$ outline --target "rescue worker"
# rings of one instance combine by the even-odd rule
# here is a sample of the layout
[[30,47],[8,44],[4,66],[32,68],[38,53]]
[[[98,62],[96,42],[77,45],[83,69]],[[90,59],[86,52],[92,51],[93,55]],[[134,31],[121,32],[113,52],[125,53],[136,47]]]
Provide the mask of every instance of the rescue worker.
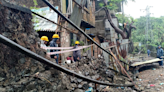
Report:
[[[58,47],[58,44],[56,43],[59,38],[59,35],[58,34],[54,34],[52,37],[52,41],[50,43],[50,47]],[[58,63],[59,54],[53,54],[55,55],[51,55],[50,57],[56,60],[57,65]],[[59,50],[57,50],[50,50],[50,52],[55,52]]]
[[41,48],[46,47],[48,46],[46,46],[49,40],[47,36],[42,36],[41,39]]
[[147,50],[148,58],[150,54],[151,53],[149,49]]
[[[75,62],[80,60],[81,58],[81,51],[79,50],[75,51],[73,53],[73,58]],[[76,40],[74,49],[78,48],[80,43],[81,42],[77,41]]]
[[[159,45],[157,49],[157,58],[163,59],[160,57],[163,56],[163,50],[160,45]],[[163,61],[159,61],[159,65],[163,67]]]

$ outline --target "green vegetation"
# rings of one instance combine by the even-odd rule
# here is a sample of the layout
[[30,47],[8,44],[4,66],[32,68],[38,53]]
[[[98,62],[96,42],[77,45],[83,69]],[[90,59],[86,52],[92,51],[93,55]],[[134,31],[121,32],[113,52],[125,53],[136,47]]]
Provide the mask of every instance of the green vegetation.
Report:
[[[118,9],[117,4],[121,2],[123,0],[107,0],[109,1],[109,5],[105,6],[109,9],[112,10],[114,10]],[[103,3],[99,3],[99,4],[102,8],[104,5]]]
[[[118,8],[118,6],[117,5],[122,2],[126,4],[129,2],[127,1],[136,1],[134,0],[108,0],[109,2],[109,3],[106,7],[111,10],[117,10]],[[99,3],[99,6],[103,7],[105,5],[103,3]],[[103,1],[104,0],[102,0],[102,1]]]
[[[137,29],[133,31],[132,32],[132,36],[131,38],[133,42],[141,42],[144,47],[146,47],[146,44],[148,44],[148,46],[157,47],[158,45],[162,45],[160,46],[164,47],[164,17],[157,18],[151,17],[148,19],[152,22],[149,22],[148,38],[148,42],[147,40],[146,33],[145,35],[146,25],[146,17],[142,17],[140,18],[135,20],[134,26],[135,25]],[[144,52],[146,52],[146,48],[144,48]]]
[[37,0],[33,0],[35,7],[38,5]]
[[22,6],[27,8],[26,5],[24,5]]
[[[115,14],[115,15],[118,19],[119,23],[123,23],[121,24],[128,23],[132,23],[130,22],[134,21],[133,17],[126,15],[119,14]],[[123,26],[119,26],[119,28],[123,30]]]
[[[149,20],[150,20],[149,23],[148,38],[148,42],[147,40],[146,33],[145,35],[146,25],[146,21],[147,23],[146,17],[141,17],[137,19],[134,20],[131,16],[124,15],[120,14],[116,14],[116,16],[118,19],[119,23],[128,23],[126,22],[131,23],[133,20],[134,22],[134,24],[133,24],[136,28],[136,30],[132,30],[132,35],[130,39],[131,40],[133,41],[135,49],[134,49],[133,53],[135,53],[141,51],[143,52],[141,53],[145,53],[147,52],[147,48],[146,48],[148,44],[148,47],[152,47],[156,48],[159,44],[160,45],[164,48],[164,16],[159,18],[150,17]],[[141,45],[143,46],[139,47],[139,43],[143,44]],[[121,29],[123,30],[123,28],[121,25],[120,28]]]
[[33,0],[34,6],[35,7],[30,7],[30,9],[37,9],[36,6],[38,5],[37,0]]

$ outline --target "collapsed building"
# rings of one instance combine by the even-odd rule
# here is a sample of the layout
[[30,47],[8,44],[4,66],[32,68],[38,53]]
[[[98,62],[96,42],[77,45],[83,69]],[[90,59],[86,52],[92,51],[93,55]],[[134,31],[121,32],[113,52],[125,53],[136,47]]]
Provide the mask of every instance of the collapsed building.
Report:
[[[40,23],[39,24],[38,22],[39,26],[35,28],[34,26],[34,29],[39,33],[39,37],[45,35],[49,37],[49,39],[52,39],[52,35],[56,32],[58,33],[61,38],[59,43],[59,47],[68,47],[73,46],[75,41],[77,40],[81,42],[82,42],[83,45],[87,45],[92,44],[87,41],[87,40],[81,33],[76,30],[64,20],[58,16],[56,16],[54,12],[52,13],[53,10],[52,10],[43,3],[44,2],[38,1],[38,5],[35,6],[33,1],[32,0],[26,1],[14,0],[15,2],[16,3],[20,5],[28,8],[36,6],[35,7],[38,9],[33,9],[34,11],[38,11],[39,9],[37,8],[40,8],[40,10],[47,10],[48,12],[53,14],[54,20],[55,22],[63,26],[63,27],[58,26],[54,24],[48,22],[41,18],[38,19],[44,21]],[[95,28],[95,17],[93,12],[95,12],[94,8],[95,6],[95,1],[93,0],[89,0],[81,2],[81,0],[61,0],[51,0],[50,3],[58,8],[61,12],[75,23],[76,23],[76,25],[85,31],[86,31],[87,28]],[[69,53],[60,54],[59,56],[60,56],[59,60],[62,64],[63,62],[60,61],[65,61],[65,58],[69,56],[70,56],[71,52],[67,52]],[[91,51],[88,52],[90,56],[91,58]],[[46,26],[49,24],[50,24],[54,27],[48,26]],[[50,19],[51,18],[52,20],[52,17],[46,17]],[[44,25],[39,25],[42,23]],[[44,16],[43,12],[42,15]],[[51,15],[46,15],[49,16]],[[47,13],[46,11],[45,13]],[[34,22],[36,22],[35,20]],[[92,46],[91,48],[93,48]],[[46,22],[46,25],[45,24]],[[63,28],[64,27],[66,28]],[[92,51],[93,53],[93,50]]]
[[[1,54],[1,81],[1,90],[5,92],[7,91],[16,92],[14,91],[20,92],[24,91],[25,92],[32,91],[30,92],[37,91],[43,91],[48,92],[53,90],[55,92],[64,92],[68,91],[68,92],[72,91],[79,92],[80,89],[82,92],[88,88],[91,87],[95,88],[94,84],[81,80],[77,78],[73,78],[68,75],[58,71],[55,69],[45,65],[25,55],[13,50],[5,45],[1,44],[0,52]],[[44,50],[40,49],[39,45],[40,39],[39,41],[39,36],[33,28],[31,11],[29,9],[14,5],[8,3],[3,0],[1,0],[3,6],[0,6],[1,12],[1,29],[0,34],[12,40],[22,46],[46,58],[46,54]],[[93,79],[98,80],[109,83],[113,82],[114,83],[118,83],[129,84],[128,80],[123,77],[114,79],[114,73],[108,69],[102,58],[89,58],[100,54],[100,50],[98,54],[98,46],[93,46],[89,53],[90,53],[90,57],[88,57],[81,61],[74,64],[63,65],[63,67],[81,74]],[[87,17],[92,15],[92,8],[89,14],[89,10],[85,9],[82,15],[83,15],[80,19],[79,27],[81,27],[84,31],[88,28],[94,28],[94,19]],[[88,40],[80,33],[69,25],[66,25],[77,34],[70,33],[64,29],[64,32],[58,32],[61,37],[66,37],[78,40],[78,39],[83,41],[85,45],[93,44]],[[72,40],[65,40],[68,38],[60,39],[62,43],[60,45],[64,47],[70,46]],[[101,43],[101,37],[99,40],[98,36],[94,36],[90,34],[97,42]],[[106,87],[99,85],[98,90],[102,90]],[[61,24],[63,23],[64,26],[65,22],[61,18]],[[122,89],[116,88],[112,89],[120,91]],[[92,23],[88,23],[90,19],[92,19]],[[132,90],[126,87],[125,90]],[[69,56],[68,52],[65,56]],[[80,8],[81,13],[83,8]],[[55,31],[50,34],[55,33],[56,29]],[[67,42],[69,44],[63,44]],[[49,59],[53,62],[54,60]],[[96,51],[95,47],[97,49],[97,53]],[[94,1],[92,4],[94,5]],[[74,8],[75,10],[78,8]],[[77,16],[79,15],[74,15]],[[53,30],[48,30],[51,31]],[[61,30],[56,30],[59,31]]]
[[[128,52],[128,46],[129,40],[127,39],[122,39],[121,35],[115,32],[115,31],[110,24],[105,16],[105,11],[103,10],[98,11],[100,12],[94,13],[97,11],[102,8],[98,4],[103,2],[102,1],[92,0],[83,0],[85,1],[77,0],[50,0],[49,2],[53,5],[58,8],[59,11],[72,21],[86,33],[95,40],[98,44],[103,44],[101,45],[105,48],[111,46],[118,48],[114,45],[116,45],[116,40],[119,39],[120,44],[125,44],[120,48],[125,50],[126,47],[126,52]],[[48,36],[49,39],[52,39],[52,35],[57,32],[61,38],[59,43],[58,44],[59,47],[68,47],[73,46],[75,41],[77,40],[81,42],[83,46],[84,45],[89,45],[93,44],[91,41],[86,38],[77,30],[70,25],[64,20],[58,16],[55,12],[45,5],[42,1],[34,0],[23,1],[17,0],[12,0],[11,3],[14,3],[23,6],[23,7],[32,8],[35,12],[40,11],[47,11],[45,12],[41,12],[40,14],[45,17],[52,20],[61,26],[56,25],[49,22],[39,17],[36,17],[40,19],[33,21],[35,23],[34,28],[39,34],[39,38],[40,37],[44,35]],[[87,54],[90,58],[92,57],[96,58],[101,55],[103,54],[103,56],[107,57],[105,61],[109,61],[109,56],[107,56],[107,53],[102,52],[95,44],[88,49]],[[67,57],[68,57],[73,54],[70,52],[66,52],[68,53],[59,54],[59,60],[62,64],[63,63]],[[119,24],[117,17],[114,16],[114,12],[112,13],[111,13],[114,24],[115,24],[118,28]],[[121,12],[121,6],[122,5],[118,4],[119,10],[118,8],[117,12]],[[38,23],[38,20],[42,22]]]

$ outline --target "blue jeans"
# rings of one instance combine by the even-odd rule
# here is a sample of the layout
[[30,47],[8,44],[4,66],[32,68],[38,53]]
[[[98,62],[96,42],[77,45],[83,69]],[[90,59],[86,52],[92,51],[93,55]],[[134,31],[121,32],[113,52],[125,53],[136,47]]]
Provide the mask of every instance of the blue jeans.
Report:
[[57,56],[57,59],[55,59],[57,64],[58,64],[59,53]]
[[[75,62],[79,60],[77,58],[78,58],[78,57],[74,57],[73,57]],[[79,56],[79,58],[80,60],[81,58],[81,56]]]
[[[55,59],[57,64],[58,64],[58,62],[59,54],[56,55],[57,57],[57,59]],[[50,57],[54,59],[54,57],[55,55],[51,55]]]
[[150,55],[148,52],[148,57]]
[[[162,66],[163,66],[163,61],[158,61],[159,65]],[[158,58],[161,59],[163,58]]]

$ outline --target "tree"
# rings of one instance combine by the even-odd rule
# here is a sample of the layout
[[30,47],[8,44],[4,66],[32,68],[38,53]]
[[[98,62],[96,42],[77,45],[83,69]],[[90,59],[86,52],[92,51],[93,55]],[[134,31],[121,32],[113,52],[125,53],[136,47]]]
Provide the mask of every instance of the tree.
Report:
[[163,35],[164,31],[164,17],[157,18],[151,17],[150,16],[151,23],[149,23],[150,29],[149,27],[148,34],[148,42],[147,42],[145,33],[146,25],[146,19],[145,17],[141,17],[135,20],[137,21],[133,24],[136,26],[137,30],[134,30],[132,33],[133,37],[132,35],[132,41],[135,42],[141,42],[143,44],[147,44],[153,46],[162,45],[163,48],[164,46],[164,33]]
[[[123,27],[124,30],[121,29],[114,25],[113,21],[112,23],[112,18],[109,7],[110,7],[110,2],[112,1],[116,1],[120,2],[122,0],[110,0],[109,5],[107,4],[106,0],[103,0],[105,8],[104,6],[104,9],[106,13],[107,18],[112,27],[116,30],[115,31],[121,35],[123,39],[129,39],[130,38],[132,29],[136,27],[134,26],[133,25],[134,22],[133,21],[129,24],[130,23],[124,23],[124,29]],[[130,28],[127,28],[127,24],[129,27]]]
[[[109,0],[108,5],[105,6],[106,7],[111,10],[117,10],[118,9],[117,4],[121,2],[123,0]],[[100,6],[103,7],[104,7],[104,5],[103,3],[99,3]]]
[[[124,24],[125,22],[128,23],[132,23],[130,22],[134,21],[133,17],[127,15],[119,14],[115,14],[115,15],[117,18],[119,22],[120,23]],[[123,30],[124,30],[124,27],[120,26],[118,27]]]

